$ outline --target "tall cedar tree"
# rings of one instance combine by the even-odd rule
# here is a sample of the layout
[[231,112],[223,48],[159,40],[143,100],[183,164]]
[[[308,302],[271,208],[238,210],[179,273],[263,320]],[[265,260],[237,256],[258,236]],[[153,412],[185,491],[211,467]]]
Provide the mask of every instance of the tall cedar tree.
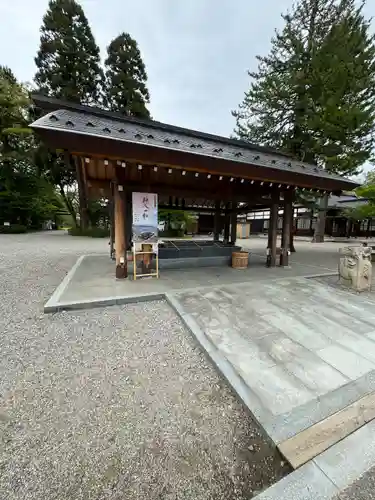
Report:
[[50,0],[47,12],[44,17],[41,32],[40,47],[35,62],[38,69],[34,80],[40,90],[51,96],[64,99],[83,104],[95,104],[99,102],[103,75],[100,65],[100,53],[99,48],[96,44],[87,19],[81,6],[74,0]]
[[[102,87],[104,76],[100,64],[100,53],[99,48],[96,44],[87,19],[81,6],[74,0],[50,0],[47,12],[44,17],[41,32],[40,47],[35,62],[38,69],[35,78],[35,82],[41,91],[51,96],[64,99],[82,104],[97,104],[101,101]],[[49,154],[42,145],[39,157],[47,159],[46,168],[49,177],[58,188],[75,223],[76,223],[76,215],[73,206],[66,195],[68,186],[75,182],[76,176],[74,165],[67,166],[54,154]],[[87,202],[81,189],[80,194],[80,223],[82,227],[87,227],[89,223]]]
[[[284,29],[273,38],[270,54],[265,57],[258,56],[259,66],[257,72],[248,72],[253,82],[238,110],[233,112],[237,125],[235,131],[239,137],[283,149],[301,160],[313,162],[330,171],[345,175],[355,174],[363,163],[370,158],[375,144],[374,130],[375,116],[375,51],[374,36],[369,34],[370,22],[363,17],[363,3],[357,8],[355,0],[300,0],[289,14],[283,16],[285,23]],[[322,241],[324,236],[325,216],[327,197],[322,198],[316,241]]]
[[110,110],[122,113],[128,116],[134,116],[142,118],[149,118],[150,114],[147,108],[150,98],[147,86],[147,73],[136,41],[128,33],[123,33],[113,39],[107,49],[107,58],[105,62],[106,75],[105,104]]

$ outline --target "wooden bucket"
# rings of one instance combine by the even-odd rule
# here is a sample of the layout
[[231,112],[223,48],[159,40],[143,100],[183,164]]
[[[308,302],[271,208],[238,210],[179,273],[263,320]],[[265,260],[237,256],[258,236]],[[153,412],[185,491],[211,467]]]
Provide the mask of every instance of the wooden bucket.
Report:
[[239,269],[245,269],[248,267],[248,263],[249,253],[245,251],[242,251],[238,252],[233,252],[232,255],[232,268]]

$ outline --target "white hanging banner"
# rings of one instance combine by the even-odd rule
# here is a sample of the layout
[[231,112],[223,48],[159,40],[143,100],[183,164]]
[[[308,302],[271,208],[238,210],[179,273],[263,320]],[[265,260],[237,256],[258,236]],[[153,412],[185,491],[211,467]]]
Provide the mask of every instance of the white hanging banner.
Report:
[[143,243],[148,243],[153,244],[153,252],[155,249],[157,254],[158,228],[158,199],[157,194],[149,193],[142,193],[132,192],[132,212],[133,216],[132,233],[133,244],[137,247]]

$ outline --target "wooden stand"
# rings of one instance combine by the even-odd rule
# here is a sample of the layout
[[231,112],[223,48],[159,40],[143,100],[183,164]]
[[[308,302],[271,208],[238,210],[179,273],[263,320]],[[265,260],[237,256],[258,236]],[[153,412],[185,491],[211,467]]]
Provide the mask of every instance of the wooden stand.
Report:
[[[135,280],[140,277],[154,277],[159,278],[159,270],[158,257],[158,253],[154,252],[150,250],[151,244],[142,244],[142,251],[135,251],[135,245],[133,245],[133,279]],[[142,258],[143,264],[147,261],[147,265],[151,265],[151,255],[155,255],[156,268],[155,272],[150,273],[146,273],[142,272],[142,274],[137,274],[137,256],[141,256],[140,255],[144,257]]]

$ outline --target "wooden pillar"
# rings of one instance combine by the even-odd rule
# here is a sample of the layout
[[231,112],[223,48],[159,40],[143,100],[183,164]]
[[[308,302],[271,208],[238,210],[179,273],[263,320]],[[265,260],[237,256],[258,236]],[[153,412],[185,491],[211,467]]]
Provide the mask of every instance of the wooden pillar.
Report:
[[126,250],[130,251],[132,248],[132,193],[127,191],[125,197],[125,236]]
[[125,210],[126,209],[124,187],[116,184],[114,187],[114,208],[115,230],[115,241],[116,263],[116,279],[122,279],[127,278],[126,240],[125,233],[125,219],[126,215]]
[[290,240],[291,226],[293,215],[293,195],[291,191],[286,191],[284,194],[284,207],[283,214],[282,237],[282,245],[280,257],[280,265],[285,267],[289,265],[289,252]]
[[230,208],[230,204],[228,202],[226,205],[226,209],[224,223],[224,243],[227,244],[229,243],[230,227],[230,211],[229,213]]
[[110,257],[113,261],[114,257],[114,236],[115,238],[114,230],[114,226],[115,222],[114,217],[114,185],[115,184],[111,183],[111,198],[109,203],[110,219]]
[[268,239],[267,258],[267,267],[276,267],[277,239],[278,218],[279,202],[279,190],[273,190],[271,198],[270,216],[269,225]]
[[236,203],[232,203],[232,212],[230,216],[230,223],[231,227],[230,234],[230,240],[233,245],[236,243],[237,233],[237,213],[236,209],[237,207]]
[[214,228],[213,237],[214,241],[219,241],[220,239],[220,216],[221,218],[220,211],[220,201],[216,201],[215,204],[214,224]]

